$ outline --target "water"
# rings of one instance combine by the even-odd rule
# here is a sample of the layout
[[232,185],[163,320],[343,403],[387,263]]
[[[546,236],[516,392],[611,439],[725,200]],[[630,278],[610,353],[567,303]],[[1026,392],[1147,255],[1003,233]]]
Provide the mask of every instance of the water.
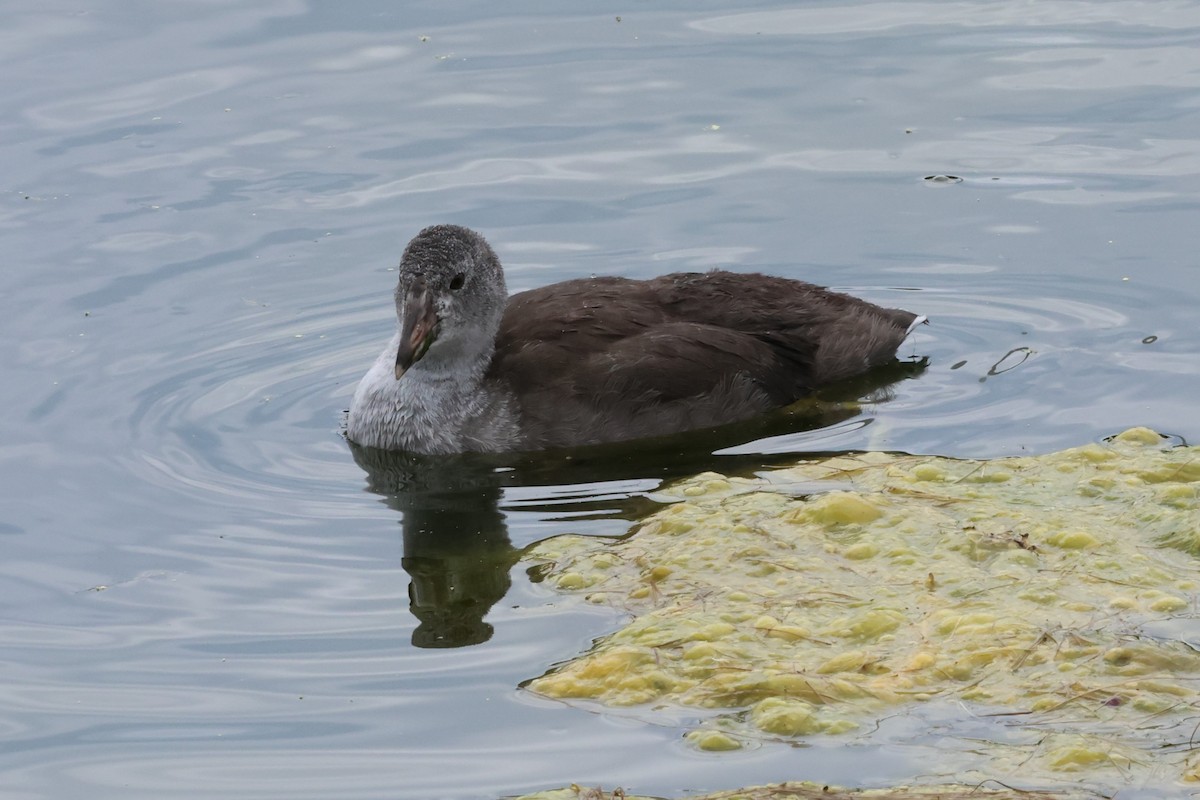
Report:
[[[0,220],[7,257],[0,281],[3,429],[0,589],[0,773],[6,797],[485,798],[577,781],[665,795],[796,777],[871,786],[951,775],[962,763],[895,723],[873,738],[701,757],[679,742],[686,713],[613,712],[541,702],[516,687],[616,625],[613,614],[556,597],[529,578],[512,550],[556,533],[618,534],[652,505],[644,496],[670,476],[706,468],[747,470],[793,453],[870,447],[971,457],[1046,452],[1142,424],[1195,441],[1200,378],[1195,227],[1200,156],[1200,3],[1015,2],[787,4],[658,3],[565,10],[535,4],[193,2],[87,7],[17,0],[4,10]],[[505,261],[513,291],[593,272],[637,276],[718,266],[795,275],[929,315],[910,350],[932,360],[925,374],[895,386],[892,399],[814,430],[586,460],[584,464],[518,464],[514,471],[416,464],[419,492],[388,493],[388,470],[362,469],[338,432],[354,384],[389,334],[392,267],[408,237],[432,221],[479,228]],[[452,479],[460,517],[439,516],[437,491]],[[478,540],[414,533],[414,529],[486,531]]]

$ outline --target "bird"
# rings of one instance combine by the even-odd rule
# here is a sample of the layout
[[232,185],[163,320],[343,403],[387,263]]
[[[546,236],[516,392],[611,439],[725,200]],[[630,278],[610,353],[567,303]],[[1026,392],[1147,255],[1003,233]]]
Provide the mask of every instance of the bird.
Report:
[[757,273],[679,272],[643,280],[612,276],[578,278],[508,296],[501,261],[482,235],[465,227],[440,223],[421,230],[403,250],[395,296],[397,326],[393,337],[356,387],[347,420],[346,437],[361,447],[429,455],[533,452],[652,437],[738,422],[786,406],[818,388],[858,376],[896,359],[896,350],[924,316],[878,305],[799,280]]

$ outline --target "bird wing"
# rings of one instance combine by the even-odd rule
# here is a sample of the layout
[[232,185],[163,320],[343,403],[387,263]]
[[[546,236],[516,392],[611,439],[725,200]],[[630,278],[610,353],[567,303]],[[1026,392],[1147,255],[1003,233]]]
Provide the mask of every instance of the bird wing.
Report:
[[792,401],[810,388],[803,384],[807,371],[796,366],[813,358],[797,341],[787,352],[766,338],[704,322],[682,320],[653,283],[608,278],[570,282],[512,297],[501,328],[490,375],[502,377],[520,403],[525,429],[548,447],[661,434],[716,425],[750,417]]
[[915,315],[892,309],[881,309],[852,297],[786,278],[720,272],[678,273],[644,281],[612,277],[574,280],[518,294],[510,298],[497,339],[488,379],[501,381],[519,403],[526,432],[543,446],[563,446],[668,433],[737,421],[794,401],[819,385],[849,377],[892,359]]

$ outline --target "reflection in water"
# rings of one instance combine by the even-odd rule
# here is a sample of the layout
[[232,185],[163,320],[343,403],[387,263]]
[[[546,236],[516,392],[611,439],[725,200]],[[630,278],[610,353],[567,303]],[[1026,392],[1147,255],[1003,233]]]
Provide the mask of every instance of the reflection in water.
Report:
[[[1010,350],[988,369],[987,377],[997,376],[1014,369],[1024,363],[1034,352],[1030,347],[1018,347]],[[985,377],[981,377],[981,382],[987,379]]]
[[510,543],[499,501],[502,488],[495,467],[485,458],[467,456],[435,457],[350,446],[356,461],[368,474],[368,489],[385,496],[389,506],[401,512],[404,543],[402,565],[412,579],[409,589],[410,609],[420,622],[411,639],[414,646],[425,648],[460,647],[490,640],[494,628],[483,620],[492,605],[505,595],[510,585],[509,570],[519,555]]
[[[503,489],[518,487],[557,487],[651,478],[657,484],[711,469],[734,475],[793,460],[795,452],[766,455],[755,452],[716,456],[713,452],[767,437],[828,427],[863,414],[860,405],[849,398],[869,397],[873,403],[889,398],[889,385],[924,372],[928,360],[918,359],[888,365],[770,415],[716,429],[645,440],[542,453],[429,456],[365,448],[349,443],[355,460],[368,474],[368,490],[384,496],[388,505],[401,513],[404,542],[402,567],[410,574],[410,610],[420,622],[411,639],[414,646],[424,648],[462,647],[487,642],[494,630],[483,618],[510,588],[509,572],[521,553],[510,541],[501,502]],[[545,491],[543,502],[522,502],[523,511],[541,511],[550,519],[570,513],[572,517],[637,519],[652,510],[653,502],[642,493],[598,502],[595,491],[577,493],[577,499],[564,503],[561,492]]]

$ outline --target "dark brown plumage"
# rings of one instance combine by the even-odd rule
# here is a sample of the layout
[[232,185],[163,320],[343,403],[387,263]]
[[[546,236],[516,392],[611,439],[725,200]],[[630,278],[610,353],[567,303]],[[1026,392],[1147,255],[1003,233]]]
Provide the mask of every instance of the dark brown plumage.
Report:
[[567,281],[512,296],[503,317],[488,378],[507,382],[519,397],[525,426],[546,447],[634,438],[718,425],[744,419],[791,403],[817,387],[862,374],[871,367],[890,362],[917,316],[907,311],[886,309],[806,283],[767,275],[716,271],[707,273],[677,273],[643,281],[611,277]]

